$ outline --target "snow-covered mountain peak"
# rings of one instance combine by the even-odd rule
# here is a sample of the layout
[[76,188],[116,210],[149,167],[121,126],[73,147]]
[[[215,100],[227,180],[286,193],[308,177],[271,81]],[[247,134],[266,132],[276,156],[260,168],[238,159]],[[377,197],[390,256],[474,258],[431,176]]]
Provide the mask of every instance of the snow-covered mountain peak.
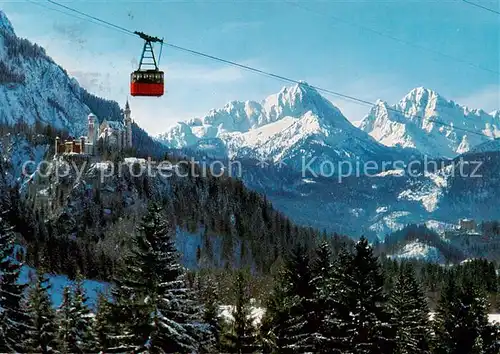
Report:
[[68,131],[72,136],[80,136],[86,134],[88,121],[87,117],[91,112],[95,114],[101,119],[116,119],[120,114],[120,109],[116,102],[103,100],[96,96],[92,95],[80,86],[75,78],[71,78],[65,70],[51,59],[43,48],[27,40],[16,36],[11,23],[4,12],[0,10],[0,123],[12,125],[22,121],[29,125],[40,123],[59,129]]
[[432,90],[422,86],[412,89],[402,100],[402,101],[409,100],[415,101],[419,101],[426,100],[432,97],[436,97],[440,95],[439,94]]
[[319,94],[317,90],[305,82],[301,82],[290,87],[283,87],[280,92],[265,99],[262,104],[264,111],[268,118],[268,122],[272,122],[288,116],[296,117],[300,117],[309,112],[311,112],[329,124],[334,123],[345,125],[346,123],[350,125],[337,107],[336,107],[328,100]]
[[218,140],[217,145],[231,157],[241,156],[268,159],[272,161],[286,161],[292,166],[300,166],[302,156],[318,156],[323,159],[353,159],[358,158],[362,160],[373,159],[381,155],[389,155],[388,149],[374,141],[369,135],[353,126],[331,102],[320,95],[316,89],[303,81],[289,87],[284,87],[277,93],[269,96],[260,103],[252,101],[232,101],[220,109],[211,110],[208,115],[200,119],[193,119],[185,123],[180,123],[158,137],[162,141],[169,147],[180,148],[187,147],[196,149],[204,146],[207,141],[214,143]]
[[6,31],[7,32],[13,35],[15,35],[14,29],[11,22],[10,21],[2,10],[0,10],[0,30]]
[[[395,105],[389,106],[384,102],[378,101],[361,123],[359,127],[385,146],[401,146],[414,148],[425,154],[436,156],[453,157],[468,151],[473,147],[487,140],[482,134],[494,137],[500,137],[500,119],[479,109],[470,109],[445,98],[433,90],[423,87],[419,87],[412,90],[407,94]],[[477,132],[480,134],[469,133],[470,131]]]
[[434,91],[423,87],[419,87],[412,90],[398,102],[398,108],[406,114],[408,118],[414,121],[418,121],[427,118],[436,110],[438,106],[444,106],[453,103],[448,101]]

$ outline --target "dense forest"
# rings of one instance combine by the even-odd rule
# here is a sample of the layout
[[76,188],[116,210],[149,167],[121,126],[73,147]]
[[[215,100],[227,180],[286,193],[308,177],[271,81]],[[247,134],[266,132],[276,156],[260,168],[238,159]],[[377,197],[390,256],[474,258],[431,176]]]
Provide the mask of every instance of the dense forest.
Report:
[[[9,168],[8,161],[2,161],[0,184],[1,221],[0,248],[0,307],[4,309],[1,327],[0,352],[165,352],[304,353],[499,353],[499,328],[488,323],[486,314],[499,310],[499,280],[496,263],[483,260],[472,260],[466,263],[446,266],[419,261],[401,262],[386,257],[400,242],[418,239],[439,241],[431,230],[417,226],[410,226],[373,249],[364,238],[357,242],[344,235],[330,234],[295,224],[271,205],[264,196],[247,189],[241,181],[226,177],[196,177],[190,165],[186,165],[187,178],[169,179],[168,188],[162,187],[158,180],[147,176],[135,177],[125,174],[88,189],[76,188],[71,177],[52,183],[40,179],[24,189],[19,185],[9,186],[3,178]],[[30,127],[21,123],[13,127],[2,127],[7,136],[20,136],[34,144],[46,144],[65,133],[40,124]],[[174,247],[179,229],[203,240],[195,251],[196,265],[188,270],[179,262],[182,257]],[[62,304],[55,310],[49,301],[47,273],[68,274],[77,284],[64,290]],[[111,284],[111,294],[101,294],[94,316],[87,304],[81,278],[103,279]],[[28,284],[18,284],[19,272],[23,262],[39,270]],[[232,304],[230,320],[220,318],[220,305]],[[48,188],[50,204],[36,197],[38,190]],[[265,309],[261,322],[251,316],[255,306]],[[451,261],[458,256],[444,244],[441,250]],[[175,164],[184,158],[167,154],[165,158]],[[490,222],[484,228],[495,234],[498,225]],[[109,157],[117,163],[126,156],[115,154]]]
[[[214,278],[200,273],[187,273],[180,263],[173,239],[175,230],[167,220],[163,206],[152,203],[139,223],[132,237],[132,250],[115,273],[110,296],[101,295],[94,316],[86,304],[86,295],[79,276],[75,286],[65,288],[61,305],[56,309],[51,306],[46,276],[41,273],[33,274],[29,285],[18,283],[22,257],[15,257],[15,236],[4,218],[0,219],[0,304],[2,311],[0,350],[4,352],[75,352],[79,353],[96,352],[116,353],[131,352],[165,353],[184,352],[213,353],[430,353],[498,353],[500,349],[500,326],[488,323],[489,304],[485,295],[486,288],[473,280],[477,271],[489,265],[477,261],[471,268],[459,267],[450,270],[432,317],[424,293],[411,263],[393,263],[392,274],[387,274],[365,238],[361,238],[351,250],[342,246],[334,256],[329,242],[319,242],[313,246],[297,242],[284,256],[283,261],[274,274],[271,290],[263,301],[265,312],[260,322],[252,318],[251,285],[254,276],[248,267],[237,270],[230,284],[221,290]],[[219,316],[221,292],[231,293],[231,318],[225,320]],[[487,286],[498,287],[498,277]],[[392,285],[388,291],[385,285],[389,279]]]

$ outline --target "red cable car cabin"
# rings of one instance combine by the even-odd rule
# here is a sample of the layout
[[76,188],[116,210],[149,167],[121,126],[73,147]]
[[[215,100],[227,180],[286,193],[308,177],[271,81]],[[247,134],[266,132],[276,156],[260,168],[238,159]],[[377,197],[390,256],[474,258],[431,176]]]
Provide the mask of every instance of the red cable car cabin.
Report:
[[[152,43],[155,42],[160,42],[162,45],[164,41],[156,37],[152,37],[141,32],[134,32],[144,40],[145,42],[138,69],[131,74],[130,87],[130,94],[133,96],[148,96],[159,97],[164,94],[164,72],[159,70],[157,64],[154,54]],[[161,56],[161,50],[160,52],[160,58]]]
[[139,70],[132,73],[131,75],[130,92],[132,96],[154,96],[158,97],[164,95],[164,71],[154,70],[141,71]]

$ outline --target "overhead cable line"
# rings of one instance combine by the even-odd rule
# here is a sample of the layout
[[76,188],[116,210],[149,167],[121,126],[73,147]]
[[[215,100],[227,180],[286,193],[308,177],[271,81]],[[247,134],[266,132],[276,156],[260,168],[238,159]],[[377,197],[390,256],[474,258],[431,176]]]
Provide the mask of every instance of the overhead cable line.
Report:
[[[163,41],[162,39],[162,44],[171,48],[191,54],[206,58],[223,63],[258,74],[279,80],[284,82],[303,85],[303,81],[298,80],[263,70],[205,53]],[[93,23],[98,23],[104,25],[108,28],[112,28],[124,33],[138,37],[137,32],[101,19],[57,2],[53,0],[47,0],[48,2],[94,21]],[[360,98],[317,86],[306,84],[310,87],[318,91],[347,100],[360,104],[366,105],[371,107],[376,106],[376,103]],[[439,125],[451,127],[458,130],[492,139],[492,137],[481,132],[459,127],[434,119],[428,120]],[[405,115],[405,112],[391,107],[385,107],[390,111],[400,114]],[[419,118],[423,120],[425,117],[418,115],[412,115],[411,117]],[[65,14],[69,16],[73,15],[69,13]]]
[[470,1],[466,0],[461,0],[465,3],[482,9],[496,14],[500,15],[500,12],[496,10],[490,8],[482,5],[475,2]]
[[435,54],[448,59],[467,65],[476,69],[492,73],[500,76],[500,72],[463,59],[425,46],[420,45],[411,41],[400,38],[385,32],[374,29],[367,26],[352,22],[336,16],[319,11],[316,11],[309,7],[305,6],[297,1],[284,1],[287,3],[301,9],[329,19],[347,24],[375,34],[412,47]]

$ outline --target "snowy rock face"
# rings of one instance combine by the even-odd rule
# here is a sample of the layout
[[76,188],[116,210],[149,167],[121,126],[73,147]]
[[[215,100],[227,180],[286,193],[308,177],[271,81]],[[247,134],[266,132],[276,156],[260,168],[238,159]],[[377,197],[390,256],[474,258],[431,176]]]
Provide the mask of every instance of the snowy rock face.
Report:
[[13,35],[15,35],[14,29],[11,23],[5,14],[1,11],[0,12],[0,30],[6,31],[7,32]]
[[422,87],[411,90],[397,105],[389,106],[386,102],[378,101],[369,114],[364,118],[359,127],[385,146],[397,146],[413,148],[426,155],[437,157],[454,157],[459,154],[468,152],[472,147],[488,141],[488,137],[469,132],[479,132],[492,138],[500,136],[500,117],[497,111],[489,114],[482,110],[470,109],[445,99],[437,93]]
[[23,121],[29,124],[34,124],[37,120],[60,129],[65,129],[75,136],[82,135],[86,129],[86,118],[91,110],[81,101],[81,89],[76,81],[70,78],[66,72],[50,58],[46,54],[44,49],[25,40],[17,37],[11,24],[4,13],[0,10],[0,123],[14,124]]
[[392,150],[378,143],[366,133],[354,127],[332,103],[323,97],[313,88],[306,83],[302,83],[289,87],[285,87],[278,93],[268,97],[260,103],[249,101],[244,102],[234,101],[227,104],[221,109],[211,111],[202,118],[179,123],[163,134],[159,136],[160,141],[173,148],[193,148],[201,146],[203,141],[209,139],[219,139],[230,157],[249,157],[269,160],[276,163],[282,161],[294,167],[300,166],[303,158],[317,157],[317,164],[327,159],[331,161],[344,160],[354,160],[358,158],[362,161],[379,158],[391,154]]
[[436,263],[444,263],[445,260],[443,255],[441,253],[436,247],[428,245],[417,240],[413,242],[406,244],[400,251],[393,255],[388,256],[394,259],[411,259],[422,260],[427,262]]

